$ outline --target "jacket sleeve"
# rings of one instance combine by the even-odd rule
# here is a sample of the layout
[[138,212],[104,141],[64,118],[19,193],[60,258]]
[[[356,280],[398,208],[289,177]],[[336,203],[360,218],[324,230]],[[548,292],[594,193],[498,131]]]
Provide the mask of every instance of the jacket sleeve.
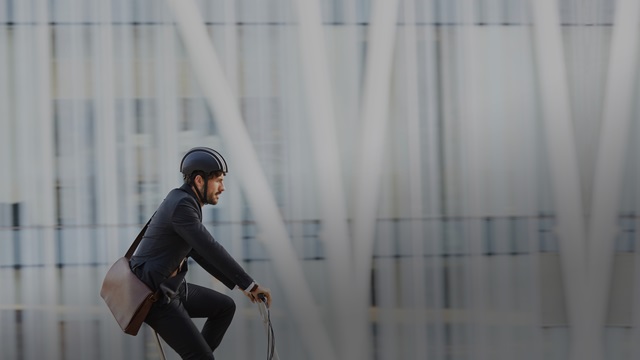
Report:
[[210,274],[220,281],[226,286],[230,289],[233,289],[236,284],[230,279],[226,276],[212,264],[207,261],[204,257],[194,250],[193,250],[187,255],[192,258],[203,268]]
[[205,270],[225,284],[228,287],[232,289],[234,284],[243,289],[247,288],[254,281],[235,260],[230,255],[223,246],[218,243],[204,226],[201,221],[197,205],[194,199],[184,198],[177,205],[171,218],[172,224],[175,232],[185,240],[193,249],[190,254],[197,256],[192,256]]

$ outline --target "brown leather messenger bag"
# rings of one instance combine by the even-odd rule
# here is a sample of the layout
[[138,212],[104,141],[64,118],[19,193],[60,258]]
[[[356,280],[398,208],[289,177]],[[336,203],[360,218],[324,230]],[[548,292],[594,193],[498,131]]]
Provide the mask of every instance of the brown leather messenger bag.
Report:
[[111,267],[106,274],[101,289],[100,294],[109,308],[119,325],[125,333],[135,336],[138,332],[152,305],[160,296],[160,291],[154,292],[132,272],[129,263],[132,256],[140,242],[151,220],[151,218],[142,229],[124,256],[118,259]]

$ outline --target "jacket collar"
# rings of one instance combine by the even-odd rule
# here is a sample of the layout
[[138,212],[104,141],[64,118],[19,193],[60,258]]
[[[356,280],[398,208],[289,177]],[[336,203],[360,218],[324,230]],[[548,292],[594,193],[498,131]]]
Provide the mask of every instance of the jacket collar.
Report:
[[[200,205],[200,203],[197,196],[190,185],[185,183],[180,188],[180,190],[182,190],[191,195],[195,200],[198,205]],[[201,208],[202,208],[202,206],[198,206]]]

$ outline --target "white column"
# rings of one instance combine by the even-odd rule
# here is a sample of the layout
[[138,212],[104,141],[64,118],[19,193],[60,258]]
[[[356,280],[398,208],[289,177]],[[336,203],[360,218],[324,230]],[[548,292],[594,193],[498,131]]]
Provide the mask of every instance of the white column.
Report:
[[42,262],[44,266],[41,275],[41,281],[44,301],[46,310],[41,319],[47,357],[53,360],[60,358],[60,335],[58,329],[58,321],[59,315],[55,309],[58,302],[58,283],[55,268],[56,259],[55,232],[54,227],[57,223],[55,197],[56,186],[54,137],[53,124],[53,112],[51,86],[52,72],[51,43],[48,2],[44,0],[35,1],[34,15],[36,22],[34,38],[36,60],[34,70],[36,76],[34,80],[36,101],[35,126],[38,136],[34,144],[37,148],[37,165],[38,173],[36,177],[39,185],[37,210],[38,214],[36,222],[44,228],[39,234],[42,244]]
[[[415,0],[404,0],[404,18],[406,23],[402,37],[404,50],[404,63],[397,67],[405,69],[405,75],[403,79],[404,88],[401,92],[406,98],[407,124],[406,134],[401,138],[406,138],[408,150],[408,161],[404,164],[408,166],[409,198],[410,235],[412,252],[409,267],[410,276],[405,275],[411,282],[411,289],[408,293],[410,297],[405,300],[410,305],[408,310],[420,315],[427,307],[427,288],[428,284],[425,274],[425,249],[424,242],[425,236],[424,223],[422,219],[425,215],[423,203],[423,192],[424,180],[422,174],[422,151],[419,90],[418,81],[419,68],[417,62],[418,56],[417,52],[416,15],[416,7]],[[427,322],[415,321],[411,329],[411,340],[408,354],[417,359],[427,359],[427,354],[427,336]]]
[[[15,172],[13,158],[15,153],[13,140],[15,136],[14,130],[13,101],[10,89],[9,76],[10,53],[8,44],[12,32],[5,26],[0,26],[0,79],[8,79],[0,83],[0,130],[0,163],[4,170],[0,174],[0,206],[4,207],[0,211],[0,226],[11,226],[11,209],[10,204],[14,202],[14,180]],[[18,352],[16,339],[17,325],[12,320],[7,321],[7,317],[0,314],[0,346],[3,350],[3,356],[10,358],[16,358]],[[0,265],[10,265],[17,261],[14,257],[13,240],[14,232],[4,227],[0,232],[0,242],[2,249],[0,256]],[[0,272],[0,282],[5,289],[15,289],[15,271],[3,268]],[[4,291],[0,296],[0,304],[4,307],[8,304],[16,304],[17,294],[12,291]],[[6,20],[6,0],[0,0],[0,19]]]
[[[178,128],[178,119],[181,115],[179,111],[182,97],[178,92],[180,85],[177,74],[178,67],[176,63],[176,35],[173,27],[172,16],[169,8],[165,6],[158,6],[162,22],[153,33],[156,39],[155,57],[156,61],[155,75],[155,93],[158,100],[156,104],[157,118],[157,137],[159,146],[155,147],[158,156],[153,157],[157,162],[159,182],[158,193],[165,194],[170,190],[180,185],[181,178],[178,165],[181,159],[179,155],[177,136]],[[158,205],[162,198],[158,198]]]
[[196,6],[192,0],[168,1],[175,14],[178,28],[192,66],[211,110],[215,113],[220,132],[225,139],[233,139],[226,142],[227,147],[237,162],[235,166],[239,179],[258,224],[259,231],[257,239],[264,243],[284,291],[284,297],[288,304],[293,318],[311,359],[336,359],[335,352],[304,277],[302,267],[292,247],[283,221],[273,195],[242,120],[238,105],[214,50]]
[[569,322],[571,327],[571,335],[570,358],[574,360],[601,359],[598,353],[602,339],[597,338],[597,332],[593,325],[594,314],[590,313],[586,299],[588,295],[587,290],[586,236],[580,182],[569,98],[569,94],[557,2],[552,0],[538,0],[530,2],[534,17],[534,40],[536,57],[539,73],[542,114],[547,141],[558,226],[556,230],[558,235]]
[[[9,79],[10,71],[11,55],[10,48],[8,44],[12,36],[12,31],[6,26],[0,27],[0,78],[7,80],[0,82],[0,130],[0,163],[5,168],[0,174],[0,203],[4,203],[9,204],[14,202],[14,179],[15,175],[14,160],[16,152],[14,150],[14,135],[15,122],[13,113],[14,93],[11,89]],[[4,9],[6,6],[5,0],[0,0],[0,8]],[[0,10],[3,19],[5,16],[4,11]],[[8,233],[10,232],[3,232],[3,236]]]
[[[116,218],[115,223],[121,224],[115,232],[117,237],[105,239],[102,257],[97,259],[100,263],[106,264],[101,268],[104,274],[113,261],[122,256],[141,228],[130,224],[138,224],[137,209],[138,202],[137,195],[136,146],[134,136],[135,131],[133,102],[134,98],[135,78],[132,66],[134,62],[132,39],[134,31],[132,24],[113,26],[107,26],[105,18],[102,31],[109,29],[112,33],[111,44],[112,78],[111,82],[113,106],[121,111],[113,111],[114,130],[111,156],[115,156],[115,163],[110,166],[115,166],[115,174],[113,179],[116,190]],[[141,356],[141,348],[126,346],[131,343],[114,327],[113,318],[109,310],[105,308],[101,315],[98,340],[101,346],[101,356],[107,356],[117,358]],[[128,19],[128,0],[118,0],[117,12],[111,13],[109,17],[117,20]],[[106,2],[100,6],[112,6],[114,2]],[[120,57],[113,56],[120,53]],[[108,38],[108,34],[103,35]]]
[[140,102],[136,104],[139,108],[134,119],[134,123],[139,124],[141,131],[135,134],[136,141],[138,146],[136,150],[138,161],[135,165],[138,173],[135,182],[140,182],[139,197],[141,202],[142,218],[141,222],[145,223],[154,212],[159,204],[156,200],[158,195],[163,193],[155,191],[157,187],[158,165],[153,159],[156,159],[154,143],[154,136],[157,130],[156,126],[158,113],[159,94],[155,91],[154,84],[157,80],[155,70],[159,65],[159,61],[152,60],[156,54],[153,50],[161,45],[154,41],[154,34],[157,30],[157,26],[138,26],[135,33],[134,58],[134,69],[133,73],[136,78],[136,88]]
[[[341,145],[343,174],[345,182],[355,174],[355,165],[357,161],[356,156],[344,156],[355,152],[359,145],[352,140],[358,132],[360,120],[361,81],[363,77],[362,70],[364,66],[364,60],[362,56],[362,38],[365,28],[359,24],[357,17],[357,7],[356,0],[344,0],[340,11],[343,13],[344,25],[332,27],[335,34],[340,34],[332,39],[332,46],[328,48],[328,53],[333,53],[337,64],[334,75],[340,82],[334,89],[334,94],[337,134]],[[351,208],[352,203],[349,196],[347,202],[348,212]],[[347,187],[347,191],[352,190]]]
[[54,195],[55,185],[53,165],[54,163],[50,73],[51,59],[47,6],[47,2],[36,2],[31,4],[21,3],[15,6],[17,26],[15,31],[16,35],[16,93],[17,153],[19,157],[17,171],[18,175],[21,211],[21,225],[43,226],[42,230],[22,229],[20,237],[22,258],[18,260],[24,265],[44,265],[44,268],[25,268],[21,270],[23,286],[21,291],[22,301],[28,307],[39,308],[24,311],[23,332],[25,339],[23,352],[25,357],[33,357],[40,353],[46,353],[53,359],[59,358],[59,335],[56,329],[58,316],[54,308],[58,298],[55,273],[52,269],[55,259],[54,234],[55,216]]
[[[634,305],[634,309],[632,317],[632,321],[633,329],[630,337],[632,344],[630,353],[634,356],[640,355],[640,311],[637,311],[637,304],[640,304],[640,286],[636,280],[632,288],[632,302]],[[635,279],[640,279],[640,266],[636,265],[634,271],[633,275]],[[635,251],[633,259],[635,264],[640,263],[640,252]],[[640,235],[636,231],[635,238],[636,245],[640,240]],[[635,219],[635,225],[637,229],[640,225],[640,219]],[[640,169],[636,168],[636,176],[640,175]],[[636,204],[637,202],[637,194],[636,196]]]
[[[29,191],[37,187],[36,175],[37,171],[35,149],[32,138],[34,134],[40,135],[39,131],[34,133],[32,129],[36,128],[32,103],[37,101],[34,82],[33,69],[35,61],[33,46],[35,32],[32,26],[27,26],[23,24],[34,20],[31,16],[32,5],[23,2],[15,4],[15,21],[20,24],[13,28],[14,60],[15,65],[14,86],[16,97],[15,107],[16,141],[16,154],[20,154],[20,158],[16,162],[17,196],[16,201],[20,206],[20,225],[37,225],[35,218],[35,208],[34,191]],[[25,335],[22,347],[17,349],[26,358],[36,358],[38,353],[43,351],[43,340],[41,326],[36,320],[42,314],[35,314],[33,308],[41,304],[39,288],[42,282],[33,270],[22,267],[20,271],[20,280],[21,286],[15,299],[25,307],[22,320],[21,333]],[[16,262],[21,265],[32,265],[38,263],[40,253],[36,235],[34,229],[24,228],[19,231],[19,243],[18,247],[20,255]]]
[[[87,39],[92,34],[83,26],[61,27],[70,34],[67,39],[70,43],[58,42],[59,48],[69,49],[65,60],[69,61],[66,71],[68,71],[65,82],[60,82],[60,86],[70,85],[66,105],[71,107],[71,127],[63,130],[70,132],[71,144],[68,154],[70,172],[62,174],[67,176],[72,203],[65,211],[70,212],[72,220],[63,225],[75,225],[80,227],[65,230],[65,249],[70,263],[82,263],[92,258],[93,251],[91,242],[86,240],[95,235],[95,229],[87,227],[93,220],[91,214],[92,204],[92,189],[92,169],[91,161],[96,159],[89,150],[94,146],[89,139],[95,139],[96,134],[89,131],[91,122],[87,117],[97,113],[97,102],[91,102],[94,96],[91,85],[91,68],[84,55],[87,50]],[[74,282],[82,284],[90,282],[89,273],[74,267],[64,266],[61,272],[67,286],[62,292],[62,305],[76,305],[86,300],[88,296],[84,290],[77,286],[73,286]],[[63,331],[63,337],[70,339],[69,343],[74,349],[74,355],[80,358],[92,357],[95,346],[87,341],[79,341],[74,330],[66,327]],[[69,14],[69,20],[80,24],[86,4],[80,0],[63,1],[61,8]],[[83,323],[78,330],[83,333],[89,328]]]
[[616,14],[614,23],[603,113],[599,138],[592,198],[592,209],[589,226],[588,261],[588,271],[591,287],[591,291],[588,297],[591,301],[592,326],[597,330],[597,342],[592,346],[598,358],[604,358],[603,345],[603,328],[605,324],[612,272],[615,239],[619,230],[617,223],[621,197],[622,180],[625,170],[625,162],[634,107],[637,96],[638,37],[640,18],[640,2],[633,0],[621,0],[616,3]]
[[460,121],[459,125],[460,137],[460,156],[462,184],[461,213],[469,217],[463,221],[463,241],[467,243],[468,258],[461,260],[468,293],[466,301],[468,305],[471,321],[468,325],[469,345],[478,360],[489,360],[490,354],[489,307],[487,299],[489,279],[487,258],[484,254],[484,230],[488,225],[484,217],[492,210],[485,194],[489,189],[486,169],[491,165],[487,159],[491,142],[486,140],[486,128],[490,126],[491,119],[484,103],[485,99],[480,76],[482,71],[479,53],[486,35],[482,28],[476,27],[476,16],[478,7],[474,0],[466,0],[461,7],[460,17],[461,25],[455,40],[460,41],[456,58],[460,62],[457,105]]
[[[135,90],[137,82],[137,75],[134,69],[137,58],[134,48],[135,32],[133,23],[125,26],[112,27],[117,33],[113,46],[117,48],[122,55],[114,74],[118,80],[116,84],[116,93],[122,100],[122,111],[116,118],[117,123],[122,132],[122,138],[121,143],[116,145],[120,148],[118,155],[118,165],[120,174],[118,191],[119,195],[119,223],[138,224],[138,207],[139,203],[137,187],[138,172],[137,163],[137,153],[138,145],[136,141],[135,108],[135,99],[138,95]],[[126,250],[130,244],[129,238],[135,238],[139,230],[137,225],[120,233],[130,235],[121,237],[120,245],[114,242],[118,249]],[[128,0],[120,0],[121,13],[117,14],[120,19],[128,19],[129,13]]]
[[358,167],[354,189],[355,194],[354,229],[355,238],[354,255],[356,264],[356,273],[359,280],[366,279],[371,268],[371,259],[375,233],[375,226],[378,210],[378,197],[374,195],[379,191],[384,167],[382,163],[386,143],[385,139],[388,122],[389,97],[397,12],[398,5],[397,0],[377,0],[373,5],[368,41],[368,51],[366,57],[366,65],[362,104],[360,149]]
[[[443,268],[444,263],[442,255],[441,240],[445,232],[440,194],[442,193],[441,180],[442,176],[440,164],[442,156],[439,146],[440,142],[445,140],[440,135],[438,130],[439,112],[438,92],[439,92],[437,72],[442,70],[437,67],[438,51],[437,28],[434,24],[429,26],[421,27],[425,44],[424,50],[425,86],[425,131],[425,145],[426,168],[424,180],[424,190],[428,195],[428,200],[425,204],[425,214],[427,218],[425,232],[426,240],[427,267],[428,279],[428,294],[434,309],[432,322],[433,326],[433,348],[432,353],[435,359],[444,358],[445,347],[444,304]],[[436,0],[427,0],[424,5],[423,16],[429,22],[435,22],[438,14],[433,14]]]
[[[14,27],[14,61],[15,65],[14,82],[15,96],[16,152],[20,157],[16,164],[18,195],[16,202],[20,202],[20,225],[37,225],[37,205],[36,193],[30,190],[36,187],[38,183],[36,178],[38,173],[37,165],[37,149],[33,140],[34,133],[40,136],[40,131],[35,125],[35,107],[31,104],[38,100],[36,78],[33,70],[36,62],[34,46],[35,32],[34,26],[25,24],[33,21],[32,13],[33,9],[32,5],[23,2],[15,4],[15,21],[20,24]],[[27,263],[34,264],[38,262],[39,248],[35,245],[33,231],[25,229],[20,232],[20,245],[21,259],[17,260],[24,265]]]
[[[393,256],[395,251],[393,239],[396,224],[388,220],[383,220],[376,226],[379,237],[382,241],[376,248],[375,254],[380,256],[375,259],[375,288],[376,306],[374,307],[376,316],[376,336],[374,348],[376,349],[376,359],[387,360],[398,359],[407,357],[400,356],[399,337],[398,317],[402,317],[397,300],[398,296],[396,289],[398,288],[396,282],[399,277],[398,268],[398,259]],[[387,202],[391,196],[387,195],[383,195],[384,199],[380,201]],[[417,357],[411,356],[410,358],[418,359]]]
[[[37,101],[35,117],[38,138],[32,145],[38,146],[38,183],[42,185],[38,202],[38,222],[45,227],[53,227],[56,223],[55,206],[55,172],[54,168],[55,162],[52,97],[51,90],[51,43],[50,28],[48,24],[48,10],[47,1],[37,0],[35,12],[36,19],[35,34],[35,50],[37,62],[34,69],[37,77],[36,90],[35,96]],[[45,231],[47,235],[44,241],[45,265],[53,265],[55,255],[53,231]]]
[[[224,23],[222,27],[225,48],[223,54],[222,60],[229,84],[234,98],[238,98],[238,48],[237,17],[235,0],[224,0],[222,7]],[[238,259],[243,256],[243,242],[242,238],[243,234],[242,224],[243,202],[242,194],[239,187],[232,184],[227,184],[227,198],[225,201],[229,210],[231,246],[229,252],[234,258]],[[234,332],[233,336],[239,339],[245,339],[249,337],[249,332],[250,328],[246,320],[254,313],[248,314],[244,312],[236,312],[236,317],[241,321],[236,321],[233,327],[231,328]],[[241,341],[234,342],[234,356],[239,359],[249,358],[250,352],[245,343]],[[230,294],[238,303],[244,299],[244,295],[236,292]],[[234,165],[232,164],[231,172],[234,172]],[[260,281],[263,279],[256,279]]]
[[[46,0],[37,0],[35,14],[37,24],[35,28],[35,52],[37,61],[34,68],[37,79],[35,96],[37,101],[35,117],[35,126],[38,136],[34,144],[37,148],[37,176],[40,187],[38,194],[37,218],[38,224],[44,226],[43,237],[43,263],[47,266],[55,265],[54,227],[57,223],[56,214],[55,194],[56,180],[54,165],[55,165],[55,157],[51,84],[52,73],[51,68],[51,39],[48,21],[49,12]],[[56,296],[54,288],[48,288],[52,296]],[[47,285],[55,287],[55,282]],[[47,280],[54,281],[55,277]]]
[[117,233],[114,227],[118,222],[118,178],[119,174],[116,159],[117,146],[116,141],[114,83],[115,74],[113,60],[113,44],[111,20],[111,3],[100,1],[94,2],[96,18],[100,24],[93,34],[95,67],[94,68],[94,89],[96,108],[95,143],[97,167],[96,179],[97,185],[97,224],[107,225],[105,233],[107,243],[117,238]]
[[530,283],[531,285],[525,287],[526,291],[522,298],[525,299],[523,306],[534,310],[531,315],[532,323],[522,335],[529,339],[524,349],[529,353],[528,359],[539,359],[543,358],[544,350],[542,346],[543,342],[542,311],[540,292],[541,288],[540,273],[540,260],[539,221],[538,217],[532,216],[526,220],[526,232],[523,241],[525,241],[530,252],[526,262],[529,273],[529,277],[523,281]]
[[[353,217],[354,255],[357,297],[369,298],[371,284],[369,275],[372,268],[372,259],[379,200],[378,194],[381,190],[382,177],[385,177],[383,162],[386,143],[385,137],[388,125],[389,99],[393,54],[398,8],[398,0],[378,0],[372,3],[372,12],[368,37],[368,45],[361,112],[361,136],[354,187],[354,210]],[[371,357],[370,333],[363,341],[367,341],[362,346],[366,360]],[[368,306],[363,309],[353,309],[362,317],[366,317]],[[361,317],[358,321],[367,321]]]
[[321,232],[320,237],[325,246],[327,265],[329,272],[329,282],[332,322],[336,327],[333,332],[340,359],[357,359],[364,358],[366,344],[363,332],[368,330],[365,323],[359,324],[353,316],[353,308],[357,306],[368,306],[367,299],[352,295],[351,289],[354,283],[350,239],[347,223],[347,214],[341,162],[336,129],[332,86],[321,16],[320,1],[293,1],[297,5],[300,33],[298,37],[302,69],[308,107],[308,116],[312,131],[314,161],[316,172],[318,190],[317,194],[320,205]]
[[[115,110],[116,102],[115,80],[118,73],[114,64],[114,45],[111,8],[111,3],[98,0],[93,2],[94,15],[100,25],[93,31],[94,57],[93,81],[96,107],[95,117],[96,121],[94,134],[96,141],[95,148],[97,167],[96,179],[97,223],[105,226],[102,230],[96,229],[95,234],[99,239],[99,257],[95,260],[100,263],[104,262],[110,264],[118,258],[123,255],[124,251],[119,249],[117,239],[126,237],[114,226],[120,223],[118,214],[123,208],[121,201],[120,192],[124,191],[119,180],[123,175],[119,170],[117,163],[118,147],[116,133],[116,114]],[[89,345],[94,348],[101,339],[111,348],[113,356],[122,348],[120,340],[115,337],[109,322],[102,321],[100,329],[102,334],[107,334],[105,338],[89,339],[83,339],[81,346]],[[79,274],[81,281],[91,281],[84,276]],[[83,325],[82,331],[91,330]]]

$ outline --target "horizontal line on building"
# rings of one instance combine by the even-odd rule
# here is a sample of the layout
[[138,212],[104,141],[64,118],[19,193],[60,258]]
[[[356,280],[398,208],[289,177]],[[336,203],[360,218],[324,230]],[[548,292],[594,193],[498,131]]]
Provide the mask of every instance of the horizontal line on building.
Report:
[[[87,267],[92,268],[112,265],[112,263],[96,262],[88,263],[57,263],[53,265],[35,264],[6,264],[0,265],[0,269],[8,269],[12,268],[17,270],[22,269],[56,267],[54,268],[79,267]],[[461,258],[475,256],[474,254],[456,252],[457,253],[427,254],[420,256],[423,258]],[[498,256],[520,256],[533,254],[531,251],[523,251],[519,252],[484,252],[480,255],[487,257]],[[394,254],[390,255],[373,255],[372,259],[410,259],[418,256],[407,254]],[[242,262],[250,263],[255,262],[268,262],[272,259],[257,257],[255,258],[243,258]],[[321,261],[325,260],[325,256],[309,256],[300,258],[301,261]],[[538,254],[544,254],[552,253],[557,254],[557,252],[547,251],[537,251]],[[188,262],[193,264],[193,259]]]
[[[452,221],[475,220],[489,221],[506,220],[516,221],[514,220],[554,219],[556,215],[546,214],[538,215],[522,215],[500,216],[437,216],[415,217],[395,217],[377,218],[376,221],[381,222],[400,222],[423,221],[439,221],[448,222]],[[22,230],[34,230],[55,229],[53,230],[84,228],[94,229],[97,228],[116,228],[137,227],[141,228],[144,224],[130,223],[121,223],[119,224],[72,224],[40,225],[1,226],[0,231],[5,230],[17,231]],[[248,220],[240,221],[204,221],[203,224],[208,225],[257,225],[256,221]],[[313,224],[320,224],[322,220],[316,219],[308,219],[306,220],[283,220],[285,224],[302,224],[306,223]],[[640,218],[640,216],[632,215],[624,215],[620,218]],[[352,219],[348,219],[347,222],[352,222]]]
[[[176,24],[172,22],[150,21],[118,22],[111,22],[107,23],[86,21],[78,22],[51,21],[47,22],[25,21],[1,21],[0,25],[9,26],[35,26],[39,25],[58,26],[101,26],[105,25],[116,26],[158,26],[173,25]],[[533,23],[527,22],[523,23],[509,22],[476,22],[471,24],[455,22],[418,22],[414,23],[396,22],[396,26],[422,26],[445,27],[473,25],[474,26],[504,26],[508,27],[517,26],[524,26],[528,27],[533,26]],[[208,26],[226,26],[230,25],[239,26],[297,26],[298,22],[284,22],[271,21],[267,22],[236,22],[232,23],[220,22],[204,22]],[[563,27],[612,27],[614,23],[605,22],[600,23],[565,23],[559,24]],[[369,22],[357,22],[353,23],[337,22],[324,22],[323,25],[328,26],[369,26]]]

